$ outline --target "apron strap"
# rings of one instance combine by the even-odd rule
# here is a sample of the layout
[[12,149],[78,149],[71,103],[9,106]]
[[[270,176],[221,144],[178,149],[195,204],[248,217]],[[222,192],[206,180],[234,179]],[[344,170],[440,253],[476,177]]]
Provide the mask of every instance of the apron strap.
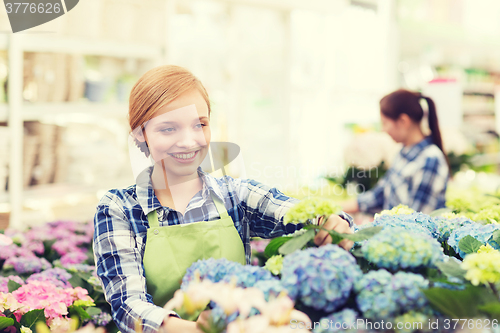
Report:
[[152,210],[147,216],[148,217],[149,227],[151,228],[155,227],[159,227],[159,223],[157,215],[157,211],[156,210]]
[[[229,217],[229,215],[224,205],[220,199],[216,196],[214,196],[211,192],[211,196],[214,203],[221,219]],[[156,210],[152,210],[147,216],[150,228],[157,227],[159,227],[159,221],[157,216],[157,212]]]
[[220,218],[225,218],[229,217],[229,215],[222,201],[216,196],[211,193],[210,194],[215,205],[219,214]]

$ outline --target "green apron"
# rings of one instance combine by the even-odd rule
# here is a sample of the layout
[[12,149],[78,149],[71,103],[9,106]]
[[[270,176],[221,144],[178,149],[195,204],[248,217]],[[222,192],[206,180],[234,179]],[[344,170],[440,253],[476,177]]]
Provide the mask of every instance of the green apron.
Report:
[[220,199],[212,197],[221,219],[210,221],[204,221],[160,227],[156,210],[151,211],[148,215],[149,228],[147,232],[147,237],[143,262],[145,273],[148,293],[152,295],[154,304],[162,307],[172,298],[174,293],[180,286],[183,277],[188,267],[200,259],[217,258],[224,258],[246,265],[244,246],[231,218]]

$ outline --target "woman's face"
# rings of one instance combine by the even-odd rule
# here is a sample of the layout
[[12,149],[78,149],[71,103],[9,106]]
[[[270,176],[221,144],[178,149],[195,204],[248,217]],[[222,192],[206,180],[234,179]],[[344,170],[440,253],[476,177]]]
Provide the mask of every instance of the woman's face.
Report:
[[406,132],[407,132],[401,118],[394,120],[388,117],[381,113],[381,118],[382,130],[391,136],[391,138],[395,141],[399,143],[403,142],[406,138],[407,134]]
[[160,163],[170,177],[180,177],[192,175],[205,158],[207,154],[211,137],[211,132],[209,124],[209,112],[207,104],[198,90],[194,89],[183,94],[173,101],[158,110],[153,118],[147,122],[145,129],[146,139],[152,157],[156,163]]

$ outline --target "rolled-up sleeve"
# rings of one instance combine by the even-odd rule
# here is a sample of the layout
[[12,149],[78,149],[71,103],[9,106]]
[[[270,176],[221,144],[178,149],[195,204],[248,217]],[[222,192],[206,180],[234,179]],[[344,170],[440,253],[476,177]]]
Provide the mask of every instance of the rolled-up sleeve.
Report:
[[[251,235],[263,238],[272,238],[295,232],[303,227],[303,224],[290,224],[284,225],[283,220],[285,215],[289,209],[299,202],[299,200],[285,195],[277,189],[265,185],[253,180],[249,180],[247,195],[244,201],[246,216],[250,225]],[[353,219],[347,214],[341,211],[338,215],[349,223],[350,228],[353,226]]]

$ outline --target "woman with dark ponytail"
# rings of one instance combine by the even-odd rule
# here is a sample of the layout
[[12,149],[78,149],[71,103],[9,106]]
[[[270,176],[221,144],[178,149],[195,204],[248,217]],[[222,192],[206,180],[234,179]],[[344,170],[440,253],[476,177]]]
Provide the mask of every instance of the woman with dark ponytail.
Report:
[[[400,204],[404,204],[417,211],[429,213],[437,209],[445,207],[445,195],[449,173],[449,166],[447,158],[444,152],[435,105],[432,99],[416,92],[400,89],[382,98],[380,102],[382,129],[387,133],[397,142],[404,145],[389,170],[373,189],[360,194],[355,201],[346,202],[343,206],[344,211],[352,213],[359,211],[372,213],[384,209],[390,209]],[[427,138],[421,128],[421,120],[426,116],[431,133]],[[428,108],[422,108],[421,99],[425,100],[424,104]]]

